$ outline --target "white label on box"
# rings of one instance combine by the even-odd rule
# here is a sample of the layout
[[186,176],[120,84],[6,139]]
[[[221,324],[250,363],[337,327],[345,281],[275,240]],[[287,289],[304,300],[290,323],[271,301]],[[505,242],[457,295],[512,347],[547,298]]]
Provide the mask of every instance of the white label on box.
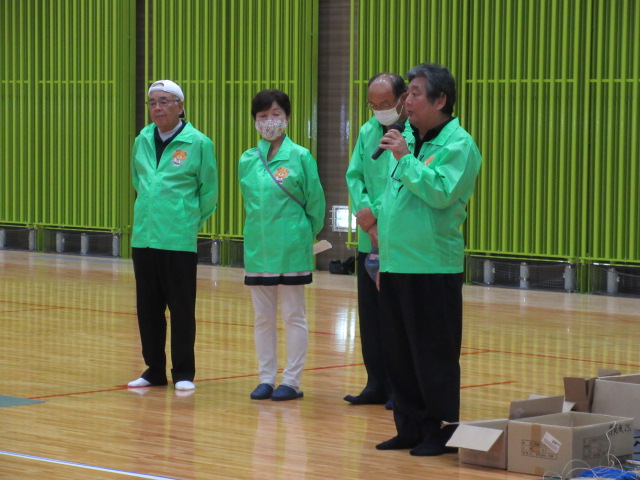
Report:
[[545,445],[542,442],[524,439],[521,439],[521,455],[524,457],[528,457],[549,460],[557,461],[557,454],[552,451]]
[[559,441],[548,432],[545,432],[545,433],[541,441],[545,446],[546,446],[552,451],[557,454],[560,449],[561,445],[561,442]]

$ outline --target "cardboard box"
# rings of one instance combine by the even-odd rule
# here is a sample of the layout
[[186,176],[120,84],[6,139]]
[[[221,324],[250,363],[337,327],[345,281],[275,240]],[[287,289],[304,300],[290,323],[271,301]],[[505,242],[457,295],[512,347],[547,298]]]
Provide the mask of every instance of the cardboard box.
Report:
[[[459,460],[464,463],[502,469],[507,469],[507,431],[508,419],[486,420],[460,423],[450,439],[446,445],[459,448]],[[554,396],[552,397],[539,397],[526,400],[510,402],[509,419],[516,419],[531,416],[536,416],[562,411],[564,396]]]
[[600,378],[596,379],[594,393],[592,412],[597,413],[630,417],[634,419],[634,429],[640,429],[640,374],[631,374]]
[[492,420],[477,421],[461,423],[455,431],[447,445],[459,448],[459,458],[462,463],[471,464],[501,469],[507,469],[507,429],[508,419],[496,419]]
[[578,377],[564,377],[564,381],[565,399],[570,402],[574,403],[573,410],[580,412],[587,413],[591,412],[593,397],[595,383],[596,377],[587,379]]
[[621,461],[631,458],[633,442],[633,418],[578,412],[562,413],[512,420],[508,424],[508,471],[540,476],[552,474],[566,476],[574,469],[592,468],[610,465],[613,455]]
[[591,378],[573,377],[564,377],[565,400],[574,404],[573,410],[586,413],[591,412],[596,378],[614,375],[621,375],[619,370],[599,369],[596,377]]

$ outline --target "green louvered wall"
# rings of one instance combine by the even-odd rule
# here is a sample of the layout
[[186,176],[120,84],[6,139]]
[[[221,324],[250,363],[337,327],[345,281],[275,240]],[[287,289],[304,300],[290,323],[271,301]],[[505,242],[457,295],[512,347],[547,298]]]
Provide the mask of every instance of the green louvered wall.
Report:
[[[379,70],[403,73],[422,60],[449,65],[458,82],[459,100],[456,112],[481,147],[485,160],[465,229],[469,253],[568,259],[579,262],[640,262],[638,167],[640,145],[640,3],[636,0],[351,0],[351,142],[366,117],[366,81]],[[128,166],[135,116],[135,0],[3,0],[0,4],[0,107],[2,111],[0,138],[5,156],[0,163],[0,224],[128,232],[133,201]],[[204,228],[208,235],[237,238],[241,235],[242,209],[235,168],[239,155],[258,140],[249,111],[251,96],[261,88],[281,88],[289,93],[294,103],[290,136],[315,152],[318,1],[276,0],[146,0],[145,82],[168,77],[182,83],[189,120],[215,140],[220,169],[221,207]]]
[[352,0],[352,69],[354,134],[370,113],[365,110],[367,78],[380,71],[404,73],[415,64],[429,61],[447,65],[456,78],[459,97],[455,113],[479,144],[484,160],[465,229],[468,253],[559,258],[588,263],[593,261],[640,262],[640,195],[638,191],[638,166],[640,146],[640,3],[636,0],[434,0],[428,1],[406,0]]
[[220,191],[219,208],[203,228],[203,233],[222,238],[238,238],[242,236],[243,218],[242,200],[237,177],[237,162],[243,151],[256,145],[259,139],[251,113],[251,100],[258,91],[268,88],[282,89],[290,96],[292,107],[289,134],[294,141],[308,148],[315,154],[317,87],[317,0],[228,0],[224,1],[196,0],[181,2],[166,0],[147,0],[146,7],[152,19],[148,24],[147,63],[152,65],[147,84],[159,78],[169,78],[179,83],[184,91],[187,119],[212,139],[216,147],[219,171]]
[[3,117],[0,140],[4,154],[0,166],[0,223],[44,227],[76,228],[121,232],[129,224],[131,196],[128,166],[133,129],[133,103],[134,31],[135,11],[133,2],[124,0],[1,0],[0,5],[0,107]]
[[289,93],[292,103],[290,137],[315,152],[318,1],[276,0],[145,0],[143,27],[136,33],[136,0],[3,0],[0,4],[0,34],[3,44],[0,54],[0,98],[4,119],[0,133],[7,160],[0,162],[0,224],[123,233],[122,253],[127,255],[133,197],[130,185],[130,151],[135,131],[135,88],[136,34],[144,36],[144,84],[166,77],[179,82],[185,92],[188,120],[212,138],[216,146],[220,178],[220,208],[203,229],[205,235],[235,238],[242,236],[243,213],[235,166],[242,152],[258,142],[250,112],[252,95],[265,88],[279,88]]

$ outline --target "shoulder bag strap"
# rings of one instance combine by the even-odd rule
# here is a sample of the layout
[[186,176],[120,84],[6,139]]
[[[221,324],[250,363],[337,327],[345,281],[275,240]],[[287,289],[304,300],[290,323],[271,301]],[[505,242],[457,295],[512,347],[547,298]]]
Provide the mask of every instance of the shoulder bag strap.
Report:
[[265,168],[279,188],[289,196],[293,200],[298,204],[304,209],[304,205],[287,190],[284,187],[276,178],[269,168],[267,162],[258,147],[257,149],[258,153],[263,164]]

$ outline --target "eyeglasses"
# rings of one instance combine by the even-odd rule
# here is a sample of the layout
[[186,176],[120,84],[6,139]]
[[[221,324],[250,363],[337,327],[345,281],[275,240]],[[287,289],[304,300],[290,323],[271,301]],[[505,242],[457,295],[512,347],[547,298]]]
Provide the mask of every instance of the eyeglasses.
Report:
[[386,102],[379,105],[375,105],[369,102],[367,102],[367,108],[374,111],[388,110],[397,107],[398,104],[400,100],[399,98],[395,105],[389,102]]
[[178,102],[181,100],[162,100],[158,101],[153,100],[146,102],[145,102],[150,108],[154,108],[157,106],[162,107],[160,108],[165,108],[170,104],[174,102]]

